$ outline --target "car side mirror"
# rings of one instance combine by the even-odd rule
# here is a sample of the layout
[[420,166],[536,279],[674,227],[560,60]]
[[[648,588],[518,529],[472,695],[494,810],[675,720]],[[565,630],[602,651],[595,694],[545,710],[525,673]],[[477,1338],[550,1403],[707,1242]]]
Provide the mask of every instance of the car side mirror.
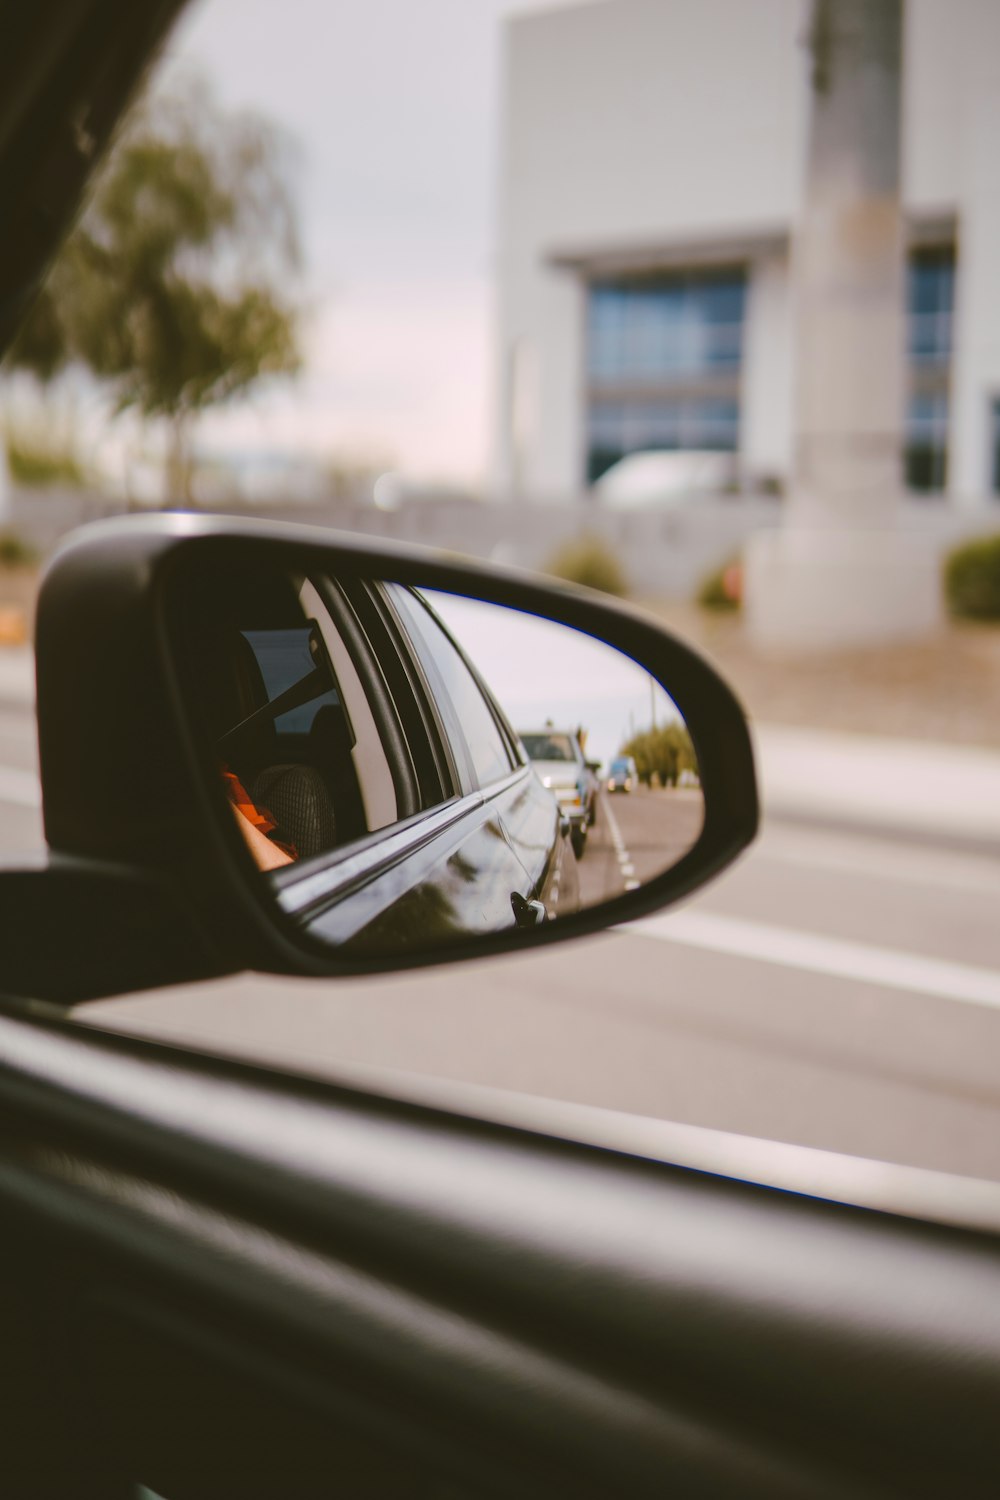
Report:
[[[594,931],[658,909],[703,884],[751,842],[759,813],[746,719],[730,690],[706,662],[645,614],[592,593],[455,558],[302,528],[188,515],[162,515],[100,523],[69,540],[50,565],[40,593],[36,634],[39,741],[48,858],[43,868],[3,872],[4,947],[9,989],[65,1002],[253,968],[302,976],[371,973],[522,948]],[[580,783],[577,738],[587,740],[592,772],[619,754],[650,757],[662,785],[614,807],[599,782]],[[65,933],[66,944],[44,945],[42,931]],[[638,817],[633,850],[623,821]]]

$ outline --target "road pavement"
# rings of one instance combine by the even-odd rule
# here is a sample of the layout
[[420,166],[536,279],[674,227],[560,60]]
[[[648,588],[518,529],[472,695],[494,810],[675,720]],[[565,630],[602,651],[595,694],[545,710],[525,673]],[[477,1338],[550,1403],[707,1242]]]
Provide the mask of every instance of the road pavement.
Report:
[[[800,819],[767,822],[757,846],[731,870],[684,906],[631,927],[543,952],[368,980],[304,982],[253,976],[91,1003],[76,1013],[90,1024],[206,1047],[328,1076],[425,1077],[456,1080],[1000,1180],[1000,861],[983,849],[810,824]],[[32,720],[26,708],[0,708],[0,844],[13,855],[41,845]],[[613,798],[597,815],[612,813],[637,873],[643,871],[645,821],[655,804],[637,796]],[[591,878],[623,879],[608,821],[582,863],[603,848]]]
[[697,840],[704,822],[704,802],[700,787],[662,790],[640,789],[634,793],[610,795],[603,787],[598,795],[597,816],[591,828],[579,870],[581,905],[592,906],[623,894],[677,864]]

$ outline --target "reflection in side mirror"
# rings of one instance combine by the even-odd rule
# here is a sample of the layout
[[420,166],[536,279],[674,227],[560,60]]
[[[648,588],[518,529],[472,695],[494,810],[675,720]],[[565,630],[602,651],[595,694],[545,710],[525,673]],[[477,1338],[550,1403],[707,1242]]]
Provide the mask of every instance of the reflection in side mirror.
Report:
[[621,897],[678,864],[698,842],[706,818],[697,755],[682,716],[662,685],[630,657],[579,630],[509,607],[371,578],[247,565],[189,581],[180,628],[179,680],[194,728],[242,847],[268,880],[279,910],[312,942],[359,956],[417,955],[472,940],[524,934]]
[[[580,906],[593,907],[634,889],[678,863],[697,841],[704,823],[704,805],[693,744],[678,709],[659,683],[624,655],[603,642],[554,622],[475,601],[434,594],[432,603],[487,678],[518,729],[521,742],[543,786],[551,791],[570,825],[570,838],[577,865]],[[600,766],[624,755],[639,754],[644,769],[635,786],[645,794],[628,808],[613,809],[596,774]]]

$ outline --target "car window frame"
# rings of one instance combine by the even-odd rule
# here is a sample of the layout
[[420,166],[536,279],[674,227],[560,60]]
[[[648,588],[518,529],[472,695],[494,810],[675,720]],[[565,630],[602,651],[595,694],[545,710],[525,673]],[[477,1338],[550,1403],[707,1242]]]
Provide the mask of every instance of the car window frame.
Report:
[[445,747],[440,719],[432,707],[432,695],[407,636],[401,632],[396,616],[389,608],[380,579],[352,579],[349,586],[338,580],[338,585],[349,598],[367,647],[378,667],[400,734],[404,740],[414,780],[415,803],[406,814],[430,811],[464,791],[453,757]]
[[429,645],[418,633],[408,631],[413,648],[450,712],[453,733],[463,746],[473,786],[489,797],[493,788],[507,781],[513,772],[527,764],[520,742],[495,697],[457,640],[420,590],[401,584],[392,585],[412,600],[414,608],[422,610],[456,653],[467,671],[484,704],[495,727],[509,763],[509,769],[500,776],[484,781],[477,773],[472,751],[459,714]]
[[[394,600],[395,584],[390,580],[380,580],[371,585],[371,592],[382,617],[390,639],[403,665],[421,728],[433,756],[442,791],[442,801],[475,789],[475,783],[469,783],[460,758],[465,756],[467,748],[463,737],[456,738],[450,726],[458,717],[452,711],[452,699],[443,683],[434,683],[429,679],[425,663]],[[441,802],[427,802],[424,810],[439,806]]]
[[[388,763],[396,795],[397,818],[391,828],[421,812],[418,780],[410,744],[400,717],[395,699],[384,673],[381,660],[350,594],[338,581],[324,574],[310,575],[309,579],[330,615],[333,626],[339,633],[350,656],[365,692]],[[383,830],[373,830],[372,837]]]
[[[413,735],[423,735],[436,764],[448,779],[443,796],[358,839],[326,849],[314,857],[267,873],[282,909],[297,920],[306,921],[414,853],[426,847],[501,794],[525,773],[525,764],[508,745],[509,727],[497,718],[499,708],[457,644],[453,641],[499,729],[511,764],[503,776],[480,787],[456,708],[432,661],[429,675],[411,632],[394,603],[387,584],[377,580],[351,580],[350,588],[327,574],[309,574],[309,578],[343,640],[374,709],[377,698],[381,716],[375,715],[380,735],[386,723],[406,755],[410,793],[419,800],[419,782],[413,758]],[[387,651],[397,679],[396,693],[383,670]],[[417,590],[407,585],[397,585],[433,616]],[[401,714],[399,684],[412,698]],[[371,640],[371,622],[383,633],[378,646]]]

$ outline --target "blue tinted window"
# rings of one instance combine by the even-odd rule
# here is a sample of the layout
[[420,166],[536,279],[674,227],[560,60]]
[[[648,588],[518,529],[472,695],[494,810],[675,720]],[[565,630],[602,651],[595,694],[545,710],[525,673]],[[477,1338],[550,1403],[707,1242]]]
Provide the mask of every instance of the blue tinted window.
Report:
[[692,397],[654,402],[595,401],[591,404],[589,439],[589,480],[594,481],[614,463],[629,453],[652,450],[690,450],[736,452],[739,446],[739,406],[736,399]]
[[949,406],[947,394],[942,392],[931,394],[921,393],[911,397],[907,410],[905,464],[907,485],[911,490],[933,492],[943,490],[947,480],[947,445]]
[[911,373],[911,392],[907,410],[905,454],[906,481],[911,490],[926,492],[943,491],[947,480],[949,402],[948,381],[953,341],[953,319],[955,284],[955,255],[952,246],[914,251],[909,257],[907,279],[907,344]]
[[592,482],[620,458],[640,450],[737,450],[739,442],[738,382],[742,363],[746,280],[743,269],[678,273],[592,284],[588,302],[588,356],[591,391],[588,439],[588,477]]
[[[316,665],[310,647],[311,627],[244,631],[243,635],[252,649],[263,679],[268,702],[272,701],[311,673]],[[338,694],[330,688],[300,706],[278,716],[274,721],[277,734],[307,734],[320,707],[327,704],[339,704]]]
[[908,347],[911,360],[918,364],[948,361],[951,352],[955,265],[952,249],[937,249],[932,251],[919,251],[910,256],[908,275]]
[[722,273],[694,273],[649,279],[595,284],[590,289],[588,338],[590,376],[595,383],[657,383],[725,370],[738,370],[741,362],[746,277],[741,270]]

